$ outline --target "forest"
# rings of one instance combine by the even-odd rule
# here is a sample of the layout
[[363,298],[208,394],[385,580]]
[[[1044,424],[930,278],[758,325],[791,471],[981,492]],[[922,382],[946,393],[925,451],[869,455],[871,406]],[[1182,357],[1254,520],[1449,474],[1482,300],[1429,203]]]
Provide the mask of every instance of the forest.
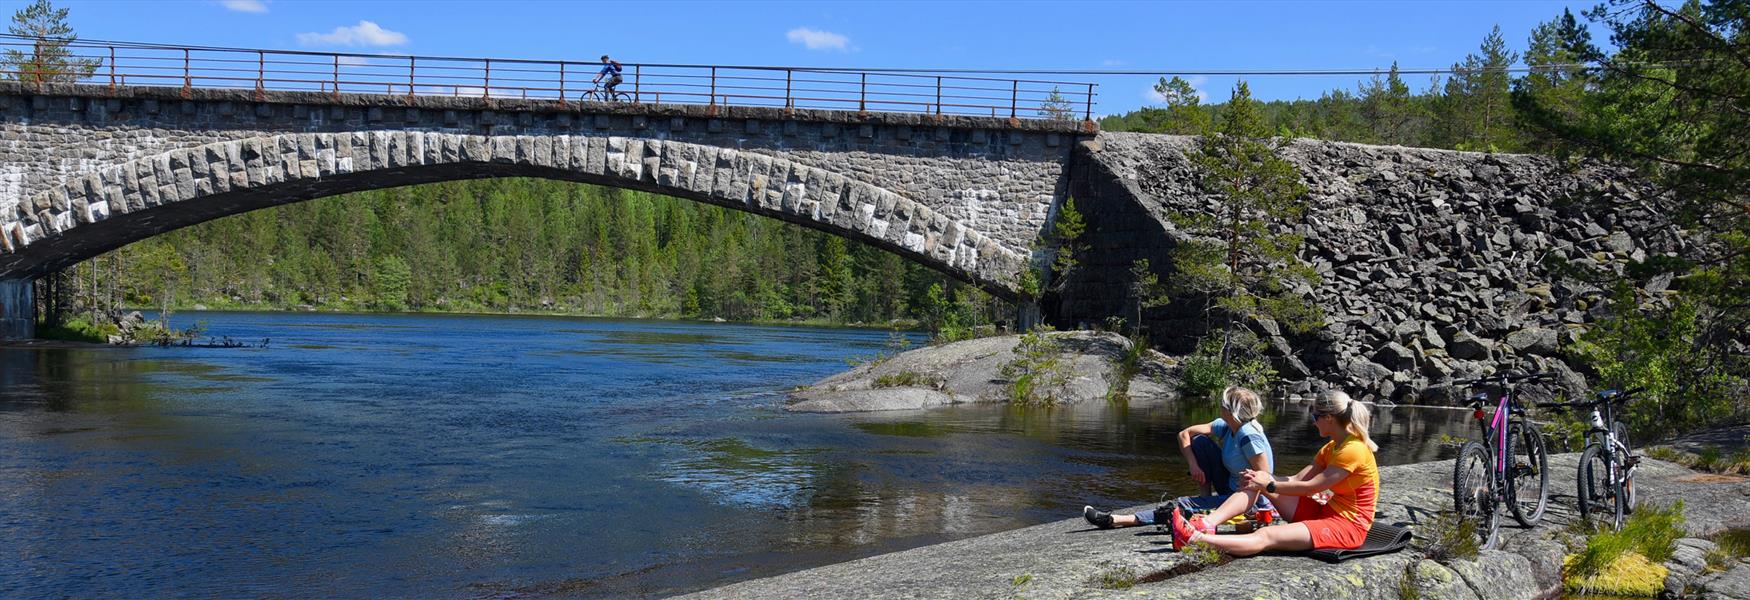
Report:
[[766,217],[678,198],[532,177],[457,181],[347,194],[227,217],[138,242],[69,270],[66,294],[78,306],[86,298],[113,299],[133,307],[307,309],[365,311],[539,312],[606,316],[875,324],[914,323],[927,304],[940,313],[957,299],[969,315],[990,302],[982,292],[884,250]]

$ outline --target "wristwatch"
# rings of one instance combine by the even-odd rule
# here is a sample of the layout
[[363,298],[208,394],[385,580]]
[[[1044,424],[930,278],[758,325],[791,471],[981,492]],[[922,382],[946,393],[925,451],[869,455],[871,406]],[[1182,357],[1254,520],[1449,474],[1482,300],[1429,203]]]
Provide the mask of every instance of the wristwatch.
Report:
[[1265,490],[1269,493],[1276,493],[1277,489],[1276,482],[1272,481],[1267,484]]

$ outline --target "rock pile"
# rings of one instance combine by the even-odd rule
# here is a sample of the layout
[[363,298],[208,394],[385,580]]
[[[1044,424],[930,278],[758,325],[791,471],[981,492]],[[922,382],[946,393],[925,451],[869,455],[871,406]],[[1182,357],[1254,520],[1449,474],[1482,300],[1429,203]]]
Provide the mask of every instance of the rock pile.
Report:
[[[1586,379],[1563,360],[1563,348],[1603,315],[1600,302],[1609,291],[1558,275],[1565,265],[1620,270],[1630,263],[1670,253],[1686,240],[1658,211],[1656,195],[1623,171],[1596,165],[1571,166],[1549,157],[1479,153],[1297,140],[1284,146],[1279,154],[1297,166],[1309,191],[1303,220],[1292,228],[1306,240],[1299,258],[1314,266],[1323,280],[1316,287],[1296,290],[1322,308],[1328,320],[1310,336],[1288,336],[1269,321],[1252,325],[1274,347],[1279,370],[1290,379],[1301,379],[1289,391],[1304,394],[1332,384],[1373,400],[1451,402],[1460,394],[1441,382],[1503,370],[1558,372],[1568,392],[1583,393]],[[1144,197],[1136,198],[1174,241],[1183,237],[1168,217],[1175,212],[1212,211],[1217,201],[1199,188],[1197,171],[1185,155],[1195,151],[1194,138],[1143,134],[1101,133],[1092,155],[1119,177],[1131,179]],[[1669,279],[1646,283],[1646,292],[1661,294]],[[1193,316],[1169,311],[1167,322]],[[1189,331],[1169,324],[1155,331]]]

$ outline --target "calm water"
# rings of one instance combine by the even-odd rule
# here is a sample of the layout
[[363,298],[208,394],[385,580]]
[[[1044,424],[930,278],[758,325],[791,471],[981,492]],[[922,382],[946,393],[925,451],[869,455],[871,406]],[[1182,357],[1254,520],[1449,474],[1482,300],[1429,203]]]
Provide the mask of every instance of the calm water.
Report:
[[[846,368],[846,359],[880,352],[889,338],[882,331],[564,318],[223,313],[183,313],[178,325],[205,320],[209,330],[252,342],[271,337],[268,349],[0,349],[0,597],[283,596],[507,597],[663,595],[1073,516],[1084,503],[1131,506],[1188,486],[1172,438],[1183,423],[1213,419],[1214,407],[1025,409],[982,407],[866,415],[800,415],[783,412],[783,391]],[[1458,412],[1399,408],[1381,413],[1375,428],[1389,463],[1436,459],[1435,434],[1462,431]],[[1282,466],[1298,470],[1318,443],[1301,405],[1270,405],[1265,418]]]

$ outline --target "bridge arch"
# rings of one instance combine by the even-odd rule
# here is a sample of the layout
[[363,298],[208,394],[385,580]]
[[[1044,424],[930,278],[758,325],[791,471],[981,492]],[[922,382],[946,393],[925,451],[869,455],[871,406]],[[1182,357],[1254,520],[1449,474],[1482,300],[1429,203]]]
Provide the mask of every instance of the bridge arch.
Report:
[[138,156],[117,164],[98,167],[19,203],[27,216],[0,228],[0,278],[35,278],[138,240],[205,221],[267,207],[351,192],[449,180],[510,176],[530,176],[640,190],[694,200],[768,216],[880,247],[1006,298],[1015,298],[1018,275],[1028,256],[912,198],[859,177],[804,164],[782,156],[661,138],[579,134],[491,135],[452,131],[382,130],[282,133],[213,142]]

